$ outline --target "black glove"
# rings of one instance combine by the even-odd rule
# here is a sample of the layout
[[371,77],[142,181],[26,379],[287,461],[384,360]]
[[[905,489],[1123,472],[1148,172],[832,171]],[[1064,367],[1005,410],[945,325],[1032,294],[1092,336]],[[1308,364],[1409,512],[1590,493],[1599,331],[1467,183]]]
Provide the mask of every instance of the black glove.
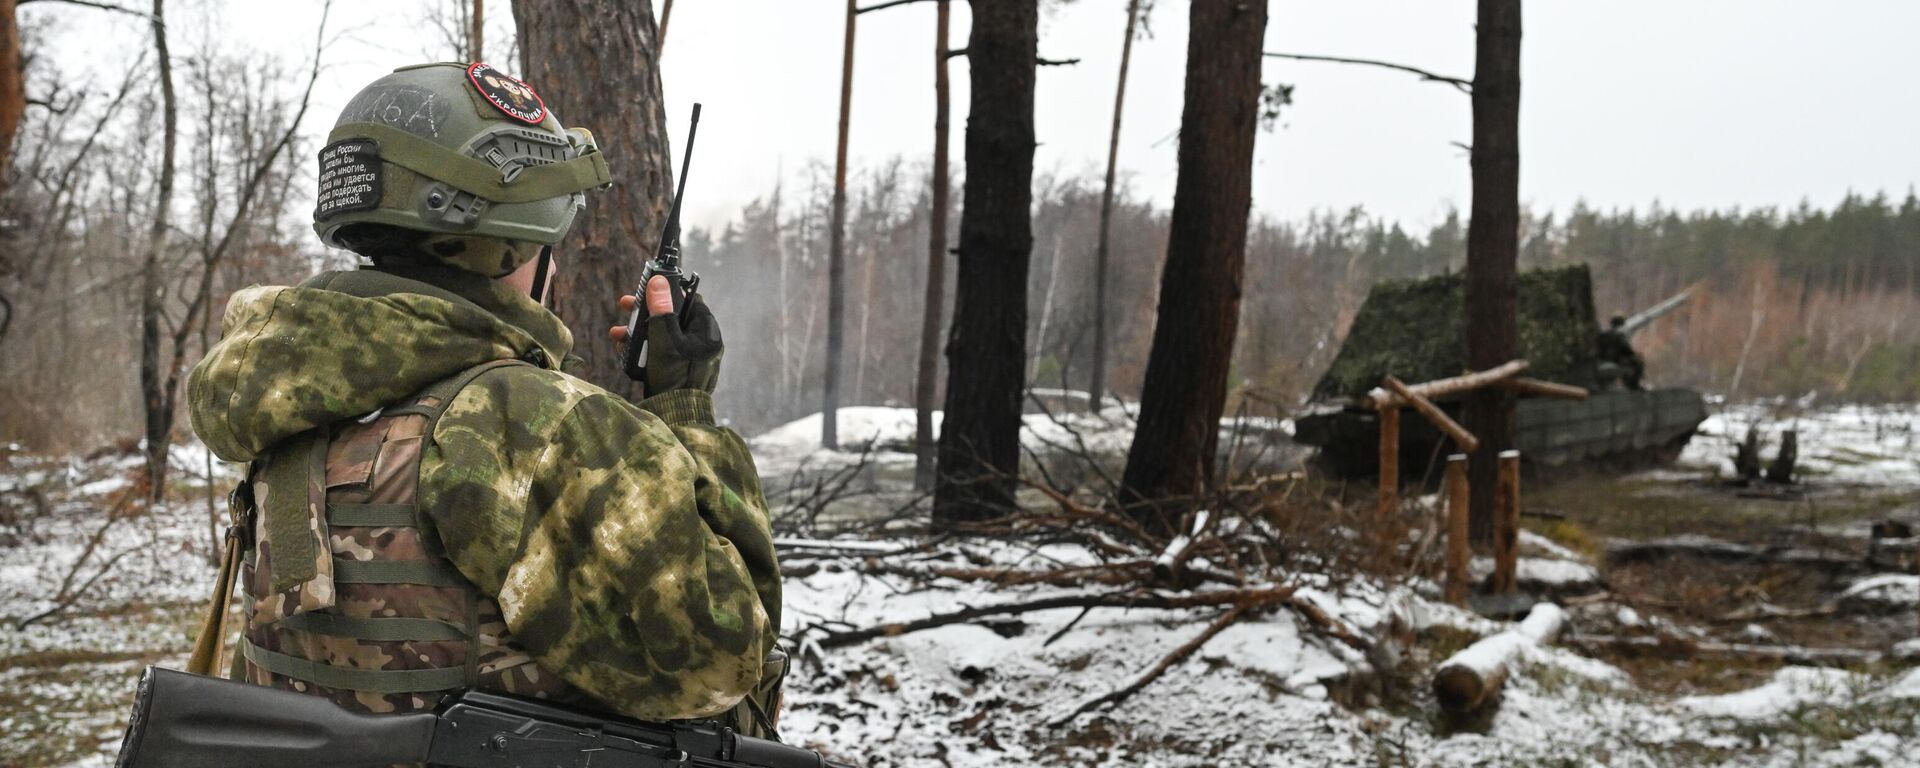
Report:
[[650,397],[681,389],[695,389],[711,393],[716,387],[724,346],[717,320],[700,293],[688,296],[682,312],[687,320],[683,328],[680,316],[671,313],[651,316],[647,322],[645,394]]

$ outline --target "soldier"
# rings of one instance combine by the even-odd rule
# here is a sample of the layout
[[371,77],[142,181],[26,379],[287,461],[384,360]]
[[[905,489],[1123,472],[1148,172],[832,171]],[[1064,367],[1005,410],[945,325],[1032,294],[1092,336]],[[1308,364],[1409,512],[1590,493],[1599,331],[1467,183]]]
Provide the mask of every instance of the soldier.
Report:
[[739,436],[714,424],[712,398],[723,350],[713,313],[696,297],[687,306],[688,330],[674,320],[662,277],[649,287],[647,397],[637,405],[564,372],[573,339],[542,301],[559,261],[552,252],[584,205],[584,193],[612,181],[591,134],[562,126],[530,87],[485,65],[432,64],[399,69],[367,86],[348,104],[322,150],[314,228],[323,240],[371,260],[366,268],[321,273],[296,287],[253,287],[234,294],[225,312],[223,337],[189,377],[193,428],[218,456],[252,465],[235,501],[247,555],[240,573],[246,622],[234,674],[255,683],[311,693],[366,712],[429,710],[448,690],[475,687],[605,707],[642,720],[717,718],[750,735],[771,736],[785,659],[774,649],[782,597],[768,518],[753,461]]
[[1600,333],[1597,340],[1598,358],[1603,363],[1609,363],[1617,367],[1619,378],[1626,389],[1639,391],[1642,387],[1641,380],[1644,373],[1644,361],[1633,347],[1625,329],[1626,317],[1614,316],[1611,320],[1609,329]]

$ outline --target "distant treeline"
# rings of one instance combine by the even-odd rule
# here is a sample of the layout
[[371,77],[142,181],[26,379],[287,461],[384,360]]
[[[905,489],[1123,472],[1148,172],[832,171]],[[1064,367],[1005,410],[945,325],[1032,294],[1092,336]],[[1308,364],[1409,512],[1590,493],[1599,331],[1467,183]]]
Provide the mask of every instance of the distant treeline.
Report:
[[[1637,338],[1654,382],[1741,396],[1818,394],[1842,399],[1903,400],[1920,396],[1920,203],[1910,192],[1903,201],[1850,195],[1833,209],[1707,211],[1574,209],[1525,217],[1522,235],[1522,268],[1579,262],[1591,265],[1601,314],[1626,314],[1692,287],[1694,301]],[[729,332],[722,394],[737,425],[752,431],[819,409],[831,189],[829,170],[815,165],[751,203],[721,229],[692,231],[687,250]],[[1368,288],[1378,280],[1432,275],[1462,268],[1465,256],[1465,216],[1453,213],[1427,231],[1412,231],[1356,208],[1292,221],[1257,220],[1251,230],[1234,380],[1240,392],[1297,405],[1329,363]],[[895,162],[861,173],[849,192],[847,403],[910,405],[925,275],[928,198],[924,168]],[[1099,179],[1053,177],[1036,180],[1028,340],[1033,385],[1084,389],[1092,353],[1093,254],[1100,202]],[[1112,388],[1122,396],[1137,396],[1150,341],[1167,238],[1167,215],[1122,190],[1113,218]]]

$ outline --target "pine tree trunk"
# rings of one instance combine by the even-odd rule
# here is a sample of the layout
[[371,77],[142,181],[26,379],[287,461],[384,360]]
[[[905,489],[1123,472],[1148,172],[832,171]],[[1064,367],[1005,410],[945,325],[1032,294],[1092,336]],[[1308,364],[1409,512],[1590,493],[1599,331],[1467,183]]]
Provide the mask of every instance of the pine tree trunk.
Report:
[[856,0],[846,0],[843,65],[840,99],[834,187],[832,201],[828,280],[828,321],[822,400],[822,446],[831,449],[838,447],[837,412],[840,401],[841,367],[844,354],[846,194],[851,106],[854,66],[857,9]]
[[145,420],[146,460],[149,483],[148,500],[155,503],[164,497],[168,452],[173,422],[173,399],[166,390],[167,379],[162,372],[161,306],[164,277],[161,267],[168,241],[169,212],[173,195],[177,130],[177,103],[173,81],[163,0],[152,0],[151,24],[162,103],[163,130],[161,167],[157,171],[157,190],[142,273],[141,342],[140,376]]
[[19,28],[16,16],[16,0],[0,0],[0,183],[4,183],[4,179],[10,165],[15,136],[25,111],[24,64],[21,54]]
[[1252,164],[1261,85],[1262,42],[1267,20],[1266,4],[1227,0],[1193,0],[1190,12],[1190,33],[1177,181],[1155,330],[1145,379],[1139,422],[1125,470],[1123,496],[1137,518],[1166,529],[1171,521],[1150,502],[1201,493],[1210,482],[1238,322],[1250,208]]
[[1030,212],[1035,141],[1034,102],[1037,59],[1037,0],[974,0],[968,57],[972,86],[964,149],[966,166],[954,313],[948,344],[948,381],[944,422],[940,435],[934,518],[936,527],[994,518],[1010,509],[1019,463],[1018,439],[1025,354],[1028,270],[1032,239]]
[[916,490],[925,491],[934,488],[937,447],[932,415],[938,405],[939,341],[944,312],[949,192],[949,143],[950,107],[949,58],[950,0],[938,0],[935,83],[936,101],[935,136],[930,198],[928,267],[915,394],[916,412]]
[[[1519,213],[1519,116],[1521,20],[1520,0],[1479,0],[1476,63],[1473,92],[1472,196],[1465,292],[1466,322],[1465,357],[1470,368],[1480,371],[1507,362],[1517,356],[1516,289]],[[1481,547],[1492,544],[1499,454],[1514,447],[1514,398],[1510,390],[1494,387],[1475,391],[1466,398],[1463,425],[1481,441],[1478,450],[1470,457],[1470,538]]]
[[575,353],[586,361],[576,374],[613,392],[638,396],[640,388],[621,371],[620,350],[606,338],[606,328],[622,321],[615,299],[638,286],[645,261],[655,252],[671,202],[672,179],[664,102],[657,63],[656,34],[650,3],[619,0],[517,0],[511,7],[520,37],[524,75],[564,125],[590,128],[612,167],[615,182],[609,190],[588,193],[588,204],[566,239],[555,247],[557,269],[552,301],[556,312],[567,324],[576,340]]
[[1117,162],[1128,73],[1139,14],[1140,0],[1128,0],[1128,15],[1119,70],[1100,216],[1096,251],[1093,355],[1089,388],[1089,407],[1095,414],[1101,410],[1107,386],[1108,303],[1111,218],[1116,184]]

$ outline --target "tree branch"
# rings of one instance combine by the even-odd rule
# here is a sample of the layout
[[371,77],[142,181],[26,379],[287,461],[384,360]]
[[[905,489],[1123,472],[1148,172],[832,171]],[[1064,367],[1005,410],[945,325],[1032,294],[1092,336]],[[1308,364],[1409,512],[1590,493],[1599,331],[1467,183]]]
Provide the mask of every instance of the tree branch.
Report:
[[1066,59],[1057,59],[1037,58],[1037,66],[1070,66],[1080,63],[1080,58]]
[[148,13],[134,9],[103,2],[97,2],[93,0],[17,0],[17,5],[25,5],[35,2],[55,2],[120,13],[140,18],[152,22],[152,16]]
[[1471,95],[1472,89],[1472,80],[1443,75],[1411,66],[1376,60],[1314,55],[1268,52],[1263,55],[1267,57],[1302,61],[1351,64],[1379,67],[1418,75],[1423,81],[1439,82],[1450,85],[1463,93]]
[[927,1],[929,0],[890,0],[858,9],[855,14],[864,14],[869,12],[883,10],[894,7]]

